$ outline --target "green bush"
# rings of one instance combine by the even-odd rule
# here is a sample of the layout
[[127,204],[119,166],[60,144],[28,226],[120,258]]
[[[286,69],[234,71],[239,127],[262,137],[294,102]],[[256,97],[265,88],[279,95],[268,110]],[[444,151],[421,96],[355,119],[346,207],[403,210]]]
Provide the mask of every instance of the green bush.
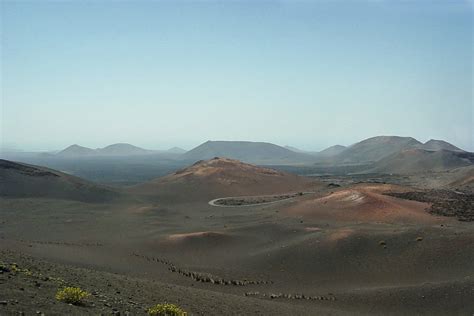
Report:
[[173,304],[163,303],[165,304],[158,304],[148,309],[148,315],[153,316],[185,316],[188,314],[179,307]]
[[89,293],[77,287],[67,287],[60,290],[58,291],[56,295],[56,299],[59,301],[65,302],[66,303],[75,305],[79,305],[83,304],[84,300],[90,295]]

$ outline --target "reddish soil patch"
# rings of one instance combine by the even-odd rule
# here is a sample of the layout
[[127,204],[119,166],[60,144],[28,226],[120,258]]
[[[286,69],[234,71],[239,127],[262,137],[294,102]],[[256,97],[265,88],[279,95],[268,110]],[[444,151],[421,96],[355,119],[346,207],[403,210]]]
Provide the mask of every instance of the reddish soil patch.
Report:
[[304,200],[286,209],[288,214],[315,219],[330,219],[344,221],[367,222],[403,222],[426,223],[436,223],[443,220],[442,218],[430,215],[426,210],[431,206],[427,203],[406,200],[382,194],[395,188],[390,185],[359,185],[348,189],[342,189],[322,197]]

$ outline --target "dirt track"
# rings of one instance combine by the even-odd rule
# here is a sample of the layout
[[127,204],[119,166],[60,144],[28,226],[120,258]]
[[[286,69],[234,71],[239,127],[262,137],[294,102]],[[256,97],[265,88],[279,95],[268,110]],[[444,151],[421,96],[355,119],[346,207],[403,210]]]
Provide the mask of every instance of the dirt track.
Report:
[[[212,206],[223,207],[244,207],[264,205],[272,204],[290,200],[293,200],[295,197],[309,194],[313,194],[316,192],[302,192],[298,193],[289,193],[285,195],[268,196],[247,196],[227,197],[217,198],[212,200],[207,203]],[[226,200],[229,201],[226,204]]]

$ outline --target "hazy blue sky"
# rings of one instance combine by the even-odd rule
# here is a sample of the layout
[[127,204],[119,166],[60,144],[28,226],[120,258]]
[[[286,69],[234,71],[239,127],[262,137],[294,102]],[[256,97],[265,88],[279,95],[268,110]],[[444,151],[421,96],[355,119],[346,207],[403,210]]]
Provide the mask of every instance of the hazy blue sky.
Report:
[[75,143],[95,148],[117,142],[128,142],[148,148],[192,147],[206,140],[252,140],[288,144],[307,149],[319,149],[337,143],[347,145],[365,138],[381,134],[411,136],[423,141],[433,138],[447,140],[465,149],[474,150],[472,53],[473,27],[472,1],[246,1],[222,2],[98,1],[1,1],[2,35],[1,63],[2,87],[1,138],[4,144],[27,149],[56,149]]

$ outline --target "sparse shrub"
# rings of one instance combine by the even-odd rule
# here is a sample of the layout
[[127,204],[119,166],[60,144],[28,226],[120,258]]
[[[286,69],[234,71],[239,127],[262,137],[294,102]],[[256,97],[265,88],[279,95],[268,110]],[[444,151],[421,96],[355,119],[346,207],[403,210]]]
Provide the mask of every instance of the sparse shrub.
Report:
[[11,272],[14,272],[15,273],[19,271],[19,268],[17,264],[15,263],[11,263],[10,268]]
[[10,269],[6,264],[0,263],[0,271],[1,273],[6,272],[10,272]]
[[77,287],[67,287],[60,290],[58,291],[56,295],[56,299],[59,301],[65,302],[66,303],[75,305],[79,305],[83,304],[85,299],[90,295],[89,293]]
[[148,309],[148,315],[153,316],[186,316],[187,314],[186,312],[176,305],[172,304],[165,303],[163,304],[158,304]]

